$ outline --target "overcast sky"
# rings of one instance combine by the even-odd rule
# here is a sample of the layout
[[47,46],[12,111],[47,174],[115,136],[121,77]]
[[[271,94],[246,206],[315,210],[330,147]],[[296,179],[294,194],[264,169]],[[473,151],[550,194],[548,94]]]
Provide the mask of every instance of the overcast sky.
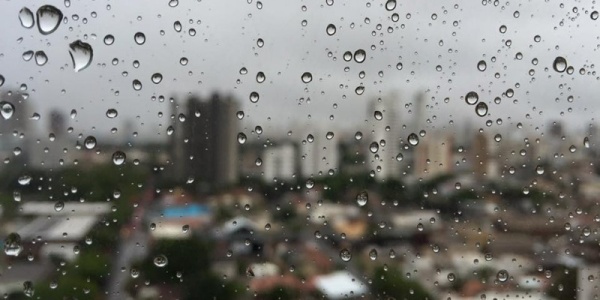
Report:
[[[5,79],[3,89],[17,89],[24,83],[30,96],[28,100],[42,117],[37,126],[46,126],[48,109],[57,107],[67,115],[74,108],[78,113],[72,124],[78,134],[110,135],[110,127],[122,128],[125,120],[132,119],[141,139],[154,139],[166,135],[170,104],[151,100],[160,95],[182,99],[189,93],[207,95],[215,91],[234,94],[247,115],[242,122],[246,132],[260,124],[267,133],[285,132],[300,124],[311,124],[333,128],[359,129],[376,120],[367,109],[368,100],[397,93],[402,123],[410,123],[406,106],[418,91],[425,91],[427,107],[424,118],[432,120],[426,129],[445,128],[453,119],[455,128],[470,122],[476,128],[485,127],[485,120],[503,118],[503,125],[489,130],[505,130],[520,122],[530,130],[551,120],[561,120],[579,130],[591,122],[600,107],[598,95],[600,88],[594,66],[600,58],[597,52],[599,43],[598,22],[589,17],[595,9],[591,4],[559,1],[502,2],[484,5],[479,1],[399,1],[393,11],[386,10],[384,1],[336,1],[330,6],[324,1],[263,1],[261,10],[256,0],[226,0],[181,1],[176,7],[169,7],[169,1],[71,1],[69,8],[63,1],[19,1],[0,3],[2,33],[0,73]],[[18,11],[25,6],[35,12],[43,4],[52,4],[63,12],[65,19],[54,33],[43,35],[35,28],[28,29],[20,26]],[[94,51],[92,65],[79,73],[73,70],[68,45],[77,39],[89,43]],[[468,91],[476,91],[489,106],[489,116],[477,117],[474,107],[466,104],[463,98]],[[43,67],[22,59],[22,53],[29,50],[44,50],[49,60]],[[552,65],[556,56],[563,56],[576,71],[571,75],[554,71]],[[343,61],[343,52],[366,50],[366,60],[362,63]],[[135,32],[144,32],[147,41],[142,45],[135,44]],[[118,109],[118,117],[110,120],[104,115],[109,108]],[[313,81],[305,85],[300,78],[304,72],[312,73]],[[153,84],[150,77],[159,72],[164,76],[161,84]],[[260,100],[254,104],[248,100],[252,91],[260,93]],[[143,88],[136,92],[131,85],[134,79],[141,80]],[[267,76],[264,83],[256,83],[256,75],[260,70]],[[330,37],[326,32],[327,24],[336,25],[336,33]],[[486,60],[487,68],[483,73],[476,68],[479,60]],[[111,46],[102,42],[109,33],[116,38]],[[515,91],[512,99],[501,95],[510,87]],[[180,33],[174,29],[174,21],[180,21],[183,28]],[[365,93],[357,96],[355,88],[364,85]],[[180,63],[181,56],[190,60],[184,67]],[[258,38],[265,40],[262,49],[257,46]],[[492,103],[496,96],[503,98],[500,104]],[[400,15],[397,23],[392,20],[392,13]],[[243,66],[249,71],[245,76],[239,72]],[[139,68],[133,68],[133,60],[139,60]],[[499,29],[503,24],[508,28],[504,34]],[[395,67],[399,62],[404,66],[400,71]],[[118,65],[111,64],[114,57],[118,59]],[[574,102],[566,101],[571,94]],[[534,42],[536,34],[542,39]]]

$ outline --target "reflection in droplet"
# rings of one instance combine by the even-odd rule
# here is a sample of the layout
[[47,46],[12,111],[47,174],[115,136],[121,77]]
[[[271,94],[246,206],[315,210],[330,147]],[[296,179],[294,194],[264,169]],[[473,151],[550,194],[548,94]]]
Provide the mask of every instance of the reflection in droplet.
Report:
[[419,137],[414,133],[410,133],[408,137],[408,143],[413,146],[414,146],[418,145],[419,141]]
[[386,10],[391,11],[395,9],[396,7],[396,0],[388,0],[385,5]]
[[13,104],[9,102],[3,101],[1,102],[0,103],[0,113],[5,120],[7,120],[11,118],[14,113],[15,109]]
[[508,272],[506,270],[502,269],[503,270],[499,270],[496,276],[497,280],[500,282],[506,282],[508,280],[509,276]]
[[121,165],[125,162],[126,158],[126,154],[124,152],[120,151],[115,151],[112,156],[112,160],[115,165]]
[[39,66],[42,66],[46,64],[48,60],[48,58],[44,51],[36,51],[34,55],[36,64]]
[[561,73],[565,71],[567,67],[567,62],[565,58],[560,56],[559,56],[557,57],[556,57],[553,63],[553,69],[557,72]]
[[158,267],[164,267],[168,264],[168,260],[166,256],[161,254],[159,255],[157,255],[153,260],[154,265]]
[[244,144],[246,142],[247,138],[245,134],[241,132],[239,134],[238,132],[237,139],[239,144]]
[[4,251],[6,255],[11,256],[17,256],[21,253],[23,249],[21,245],[21,238],[19,234],[15,233],[10,233],[6,238],[4,241]]
[[97,143],[96,140],[97,139],[93,136],[88,136],[84,141],[84,145],[86,149],[90,150],[95,148]]
[[379,149],[379,144],[376,142],[372,142],[369,147],[369,150],[373,153],[377,153]]
[[116,109],[112,108],[106,111],[106,115],[107,117],[112,119],[113,118],[117,117],[118,115],[118,111]]
[[83,70],[88,67],[91,63],[93,58],[93,50],[90,44],[80,41],[82,40],[78,40],[73,42],[69,45],[69,54],[70,54],[75,72],[79,72]]
[[55,7],[50,5],[45,5],[38,8],[37,13],[36,12],[37,18],[38,28],[40,32],[45,35],[49,34],[53,32],[58,28],[63,17],[63,15],[61,11]]
[[32,11],[28,8],[27,7],[23,7],[19,12],[19,19],[21,23],[22,26],[26,28],[31,28],[34,26],[35,22],[34,16]]

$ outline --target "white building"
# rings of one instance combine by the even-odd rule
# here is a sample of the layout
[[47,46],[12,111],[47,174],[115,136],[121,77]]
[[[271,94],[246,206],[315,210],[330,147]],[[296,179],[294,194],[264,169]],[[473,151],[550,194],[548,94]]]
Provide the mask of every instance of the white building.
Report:
[[288,181],[293,180],[296,173],[296,161],[297,163],[296,149],[294,145],[290,143],[281,145],[269,147],[264,150],[263,156],[263,177],[265,181],[270,182],[275,178],[279,180]]

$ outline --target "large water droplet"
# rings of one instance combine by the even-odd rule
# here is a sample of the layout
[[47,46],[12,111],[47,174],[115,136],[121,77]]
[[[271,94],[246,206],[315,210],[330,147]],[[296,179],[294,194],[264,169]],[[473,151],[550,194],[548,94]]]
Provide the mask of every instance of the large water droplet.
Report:
[[358,193],[356,197],[356,201],[359,206],[361,206],[361,207],[366,205],[368,201],[368,195],[367,191],[363,191],[359,193]]
[[116,109],[112,108],[106,111],[106,115],[107,117],[112,119],[113,118],[117,117],[118,115],[118,111]]
[[33,58],[34,54],[34,51],[30,50],[23,52],[22,57],[24,61],[29,61]]
[[349,250],[344,248],[340,252],[340,257],[343,261],[347,262],[350,261],[352,256]]
[[3,118],[6,120],[10,119],[14,113],[15,109],[13,104],[9,102],[3,101],[1,102],[0,103],[0,112]]
[[25,296],[29,297],[33,297],[35,292],[34,289],[33,283],[30,281],[25,281],[23,284],[23,292]]
[[586,148],[590,148],[590,142],[588,137],[584,137],[583,142],[584,147]]
[[137,32],[134,36],[134,38],[135,42],[139,45],[143,45],[144,44],[146,39],[145,34],[141,32]]
[[151,77],[152,82],[155,84],[157,84],[161,82],[163,78],[163,77],[161,73],[154,73]]
[[78,40],[73,42],[69,45],[69,54],[70,54],[75,72],[79,72],[83,70],[88,67],[91,63],[93,58],[93,50],[90,44],[80,41],[82,40]]
[[159,255],[157,255],[153,260],[154,265],[158,267],[164,267],[168,264],[168,260],[166,256],[161,254]]
[[243,144],[246,142],[247,138],[245,134],[241,132],[239,133],[238,133],[237,137],[238,143]]
[[252,93],[251,91],[249,98],[252,103],[254,103],[258,102],[260,97],[258,93],[254,91]]
[[115,39],[113,35],[109,34],[104,37],[104,41],[105,45],[111,45],[113,44]]
[[594,11],[590,14],[590,18],[593,20],[597,20],[599,16],[599,12],[598,11]]
[[365,50],[361,49],[354,51],[354,59],[357,63],[361,63],[365,61],[366,57],[366,53]]
[[48,58],[44,51],[36,51],[34,55],[36,64],[39,66],[42,66],[46,64],[48,60]]
[[326,27],[326,31],[329,36],[331,36],[335,34],[336,32],[336,26],[334,24],[330,24]]
[[45,5],[38,8],[37,13],[36,12],[37,18],[38,28],[40,32],[45,35],[49,34],[55,31],[59,27],[61,20],[62,22],[63,15],[61,11],[55,7],[50,5]]
[[18,181],[19,184],[24,186],[25,185],[29,185],[32,179],[32,177],[28,175],[22,175],[24,176],[20,176],[17,181]]
[[565,58],[560,56],[559,56],[557,57],[556,57],[553,63],[553,69],[557,72],[561,73],[565,71],[567,67],[567,62]]
[[312,80],[312,74],[310,72],[306,72],[302,74],[301,78],[304,83],[310,83]]
[[486,70],[487,66],[486,62],[484,60],[480,60],[477,65],[477,69],[482,72]]
[[372,249],[369,253],[369,258],[374,261],[375,260],[377,259],[378,254],[376,250],[377,249]]
[[22,26],[26,28],[31,28],[34,26],[35,22],[34,16],[32,11],[28,8],[27,7],[23,7],[19,12],[19,19],[21,23]]
[[508,280],[509,276],[508,272],[506,270],[502,269],[503,270],[499,270],[496,276],[497,280],[500,282],[506,282]]
[[419,137],[414,133],[410,133],[408,137],[408,143],[413,146],[414,146],[418,145],[419,141]]
[[63,201],[57,201],[54,206],[55,211],[58,212],[62,211],[64,209],[65,205]]
[[84,145],[86,149],[90,150],[95,148],[97,143],[96,138],[93,136],[88,136],[84,141]]
[[115,151],[112,156],[112,160],[115,165],[121,165],[125,162],[126,158],[126,154],[124,152],[120,151]]
[[266,80],[266,76],[265,76],[264,72],[258,72],[256,76],[256,80],[258,83],[262,83]]
[[467,104],[472,105],[476,104],[478,102],[479,98],[477,93],[473,91],[469,92],[468,92],[465,97],[465,100]]
[[377,153],[379,149],[379,144],[376,142],[372,142],[369,147],[369,150],[373,153]]
[[395,9],[396,7],[396,0],[388,0],[385,5],[386,10],[391,11]]
[[6,255],[13,256],[17,256],[21,253],[23,249],[21,245],[21,238],[19,234],[15,233],[10,233],[6,238],[4,241],[4,251]]
[[486,103],[484,102],[480,102],[476,105],[475,110],[477,115],[481,117],[482,117],[486,116],[488,111],[488,107]]

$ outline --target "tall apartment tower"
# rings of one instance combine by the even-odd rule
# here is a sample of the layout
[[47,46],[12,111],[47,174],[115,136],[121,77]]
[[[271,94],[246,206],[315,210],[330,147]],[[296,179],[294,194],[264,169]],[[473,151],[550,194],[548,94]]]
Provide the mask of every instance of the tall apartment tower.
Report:
[[370,149],[367,149],[367,161],[371,170],[379,170],[374,177],[379,180],[394,179],[399,178],[401,169],[396,158],[400,151],[400,147],[399,140],[401,136],[401,128],[398,109],[398,104],[400,100],[394,93],[390,97],[374,99],[369,103],[367,114],[367,119],[370,125],[369,128],[373,133],[366,134],[364,138],[369,139],[367,145],[375,142],[379,144],[379,149],[376,154],[373,154]]
[[[188,99],[185,109],[185,119],[182,123],[177,115],[174,122],[177,126],[173,135],[172,156],[175,165],[173,169],[184,173],[182,175],[175,178],[184,178],[193,177],[195,181],[201,184],[215,185],[220,186],[233,183],[238,179],[239,151],[239,145],[237,137],[239,131],[236,116],[238,105],[236,101],[229,96],[214,94],[208,99],[201,99],[193,96]],[[176,106],[171,110],[177,110]]]

